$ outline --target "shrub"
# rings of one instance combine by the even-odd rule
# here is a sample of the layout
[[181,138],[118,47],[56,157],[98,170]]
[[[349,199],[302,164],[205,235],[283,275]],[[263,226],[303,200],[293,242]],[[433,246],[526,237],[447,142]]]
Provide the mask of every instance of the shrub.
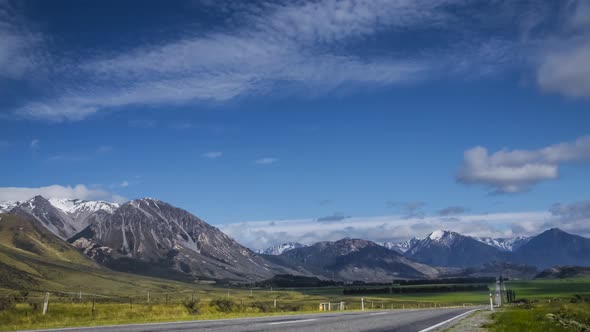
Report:
[[14,307],[14,302],[13,298],[9,297],[3,297],[1,298],[0,299],[0,311],[3,311],[8,310]]
[[264,302],[256,301],[251,304],[251,307],[254,308],[258,309],[261,312],[268,312],[272,311],[272,306],[269,304]]
[[190,314],[199,314],[201,313],[200,302],[199,300],[191,300],[183,303],[183,304],[188,310]]
[[210,306],[215,306],[218,310],[218,311],[226,313],[228,312],[232,312],[235,306],[234,302],[232,300],[226,299],[215,299],[217,300],[213,300],[210,302]]

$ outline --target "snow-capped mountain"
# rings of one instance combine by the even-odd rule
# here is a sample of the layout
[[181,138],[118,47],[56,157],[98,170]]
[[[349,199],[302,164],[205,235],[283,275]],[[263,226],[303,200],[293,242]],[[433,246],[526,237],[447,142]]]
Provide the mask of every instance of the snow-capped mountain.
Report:
[[100,262],[114,269],[130,272],[153,274],[174,273],[194,276],[200,278],[248,281],[269,278],[274,275],[271,264],[214,227],[186,211],[156,199],[147,198],[129,201],[110,213],[104,210],[94,213],[88,219],[89,226],[69,240],[72,244]]
[[268,248],[259,250],[257,250],[257,253],[261,254],[270,255],[279,255],[287,251],[298,248],[306,247],[307,245],[299,243],[300,242],[287,242],[280,245],[272,246]]
[[487,244],[481,242],[471,237],[460,234],[455,232],[443,230],[437,230],[424,239],[420,240],[410,249],[406,251],[405,255],[419,262],[435,266],[464,267],[479,266],[485,263],[496,261],[506,260],[507,256],[500,250]]
[[100,211],[111,213],[118,207],[118,204],[99,201],[89,201],[73,199],[57,199],[53,198],[48,200],[41,196],[36,196],[13,207],[6,212],[27,216],[37,220],[49,230],[59,237],[65,240],[69,238],[88,226],[88,218],[94,213]]
[[412,239],[401,242],[383,242],[381,245],[391,250],[393,250],[399,253],[404,253],[413,247],[417,242],[421,240],[421,238],[412,238]]
[[486,244],[504,251],[512,252],[515,251],[523,245],[527,243],[532,237],[526,237],[520,236],[513,238],[501,238],[479,237],[474,237],[474,239]]
[[362,280],[370,282],[379,282],[390,281],[395,278],[417,278],[432,277],[439,273],[436,269],[416,262],[396,252],[370,241],[359,239],[352,239],[347,238],[337,241],[325,241],[316,243],[312,245],[286,251],[280,255],[273,257],[273,261],[289,266],[299,267],[326,278],[338,280]]
[[8,212],[18,205],[21,204],[17,201],[3,201],[5,202],[0,202],[0,213],[4,213]]

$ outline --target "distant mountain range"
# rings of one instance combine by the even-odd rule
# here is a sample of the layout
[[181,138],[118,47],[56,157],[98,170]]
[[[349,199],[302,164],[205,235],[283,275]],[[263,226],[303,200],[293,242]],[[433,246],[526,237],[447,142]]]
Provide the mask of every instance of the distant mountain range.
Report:
[[[289,242],[256,253],[240,244],[216,228],[186,211],[156,199],[148,198],[133,200],[120,205],[107,202],[63,199],[47,199],[37,196],[24,202],[0,202],[0,213],[9,213],[34,224],[37,230],[42,226],[44,239],[53,243],[65,243],[85,254],[88,260],[118,271],[185,280],[203,279],[236,282],[248,282],[266,279],[278,274],[289,274],[341,280],[382,281],[467,275],[491,275],[503,273],[519,276],[535,275],[535,269],[544,269],[557,265],[569,265],[590,266],[590,239],[566,233],[558,229],[550,229],[534,237],[509,239],[476,238],[445,230],[436,231],[423,238],[416,238],[399,243],[377,243],[361,239],[347,239],[319,242],[311,245]],[[20,236],[19,246],[43,250],[33,238]],[[0,244],[14,246],[12,242],[4,244],[0,238]]]
[[295,242],[287,242],[280,245],[271,246],[271,247],[264,249],[255,251],[260,254],[271,255],[279,255],[286,251],[299,248],[305,247],[308,245]]

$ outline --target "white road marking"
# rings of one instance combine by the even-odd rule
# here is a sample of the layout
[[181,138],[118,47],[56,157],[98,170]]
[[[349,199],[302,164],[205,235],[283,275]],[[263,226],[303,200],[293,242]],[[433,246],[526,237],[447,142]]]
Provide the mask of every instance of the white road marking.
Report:
[[387,314],[389,312],[379,312],[377,313],[373,313],[369,314],[370,316],[377,315]]
[[275,325],[286,324],[297,323],[313,321],[318,320],[316,319],[305,319],[301,320],[294,320],[286,321],[276,322],[268,323],[268,325]]
[[425,332],[433,330],[441,326],[454,320],[467,315],[481,309],[474,309],[456,316],[427,328],[419,331],[420,332]]

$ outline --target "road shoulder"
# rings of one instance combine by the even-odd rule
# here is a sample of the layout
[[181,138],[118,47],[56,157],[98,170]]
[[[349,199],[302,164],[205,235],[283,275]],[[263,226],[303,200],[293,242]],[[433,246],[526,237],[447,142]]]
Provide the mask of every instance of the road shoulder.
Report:
[[488,330],[482,326],[487,325],[492,322],[491,316],[492,312],[488,310],[479,310],[461,319],[449,323],[449,324],[438,329],[435,331],[454,332],[483,332]]

